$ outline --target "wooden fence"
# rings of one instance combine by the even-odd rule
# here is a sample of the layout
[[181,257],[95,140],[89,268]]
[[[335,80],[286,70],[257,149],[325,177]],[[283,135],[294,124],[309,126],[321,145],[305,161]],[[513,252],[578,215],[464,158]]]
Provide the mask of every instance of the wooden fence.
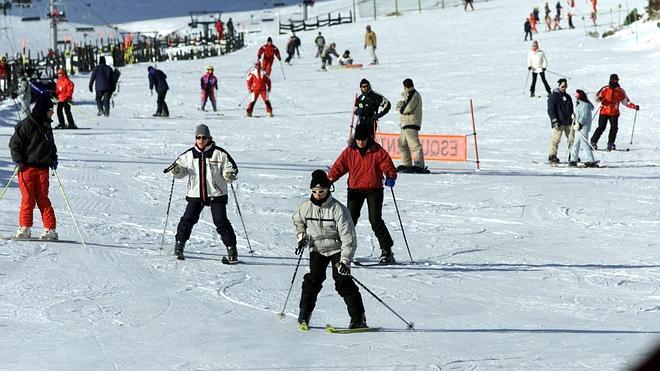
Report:
[[327,17],[318,17],[314,20],[308,20],[306,21],[302,20],[298,21],[290,19],[288,23],[284,22],[285,23],[280,22],[279,27],[279,34],[286,34],[292,32],[297,32],[301,31],[314,30],[322,27],[326,27],[349,23],[353,23],[352,11],[349,11],[348,16],[343,16],[339,12],[334,19],[331,13],[327,13]]

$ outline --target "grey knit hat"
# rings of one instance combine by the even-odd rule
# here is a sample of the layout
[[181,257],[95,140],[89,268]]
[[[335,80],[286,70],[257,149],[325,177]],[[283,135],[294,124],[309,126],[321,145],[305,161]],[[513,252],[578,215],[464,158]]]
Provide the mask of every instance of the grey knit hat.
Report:
[[201,124],[196,127],[195,133],[195,137],[200,136],[205,136],[208,138],[212,138],[210,132],[210,131],[207,125]]

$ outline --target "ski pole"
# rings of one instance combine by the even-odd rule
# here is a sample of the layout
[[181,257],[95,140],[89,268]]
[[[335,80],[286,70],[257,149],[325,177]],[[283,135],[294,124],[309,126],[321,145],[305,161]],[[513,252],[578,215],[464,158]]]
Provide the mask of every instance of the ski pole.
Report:
[[294,272],[285,302],[283,307],[281,311],[278,315],[280,319],[284,319],[285,317],[285,309],[288,302],[297,273],[302,259],[303,253],[301,253],[298,259]]
[[352,280],[356,282],[357,284],[363,288],[382,304],[393,313],[407,325],[407,329],[415,331],[413,322],[409,322],[407,321],[382,300],[374,293],[370,290],[357,279],[353,276],[351,275]]
[[87,248],[85,241],[80,229],[76,220],[68,199],[65,192],[63,187],[59,176],[56,170],[54,168],[52,171],[54,175],[55,175],[58,182],[59,188],[64,200],[72,218],[74,225],[80,237],[83,247]]
[[252,92],[248,92],[241,101],[238,106],[239,107],[241,107],[245,100],[251,93]]
[[355,98],[353,106],[351,110],[351,124],[349,128],[349,133],[348,140],[350,141],[353,134],[355,119],[355,114],[353,110],[355,109],[355,105],[357,102],[358,96],[359,95],[355,94]]
[[245,233],[247,243],[250,251],[249,251],[252,256],[254,256],[254,252],[251,246],[248,234],[240,208],[239,204],[234,187],[232,183],[230,183],[230,186],[232,190],[233,196],[234,197],[238,213]]
[[[597,151],[596,150],[591,144],[587,137],[579,130],[577,130],[577,132],[581,137],[593,151]],[[574,144],[575,146],[575,143]]]
[[635,110],[634,119],[633,123],[631,136],[630,143],[632,146],[633,142],[633,138],[634,132],[636,121],[638,110]]
[[[166,230],[168,222],[169,215],[172,198],[175,182],[175,178],[173,178],[172,181],[167,208],[165,222],[163,231],[159,250],[162,255],[162,253]],[[173,167],[174,165],[170,166]]]
[[525,81],[523,92],[523,94],[525,94],[527,89],[527,84],[529,79],[530,73],[531,75],[531,70],[528,69],[528,73]]
[[18,166],[15,166],[12,175],[6,184],[3,188],[2,193],[0,193],[0,200],[3,198],[12,181],[16,175],[18,171]]
[[278,59],[280,67],[281,67],[281,72],[283,76],[283,79],[286,80],[286,77],[284,72],[283,65],[281,61],[281,59]]
[[394,203],[398,217],[400,223],[401,229],[406,247],[409,254],[410,259],[411,263],[415,263],[411,255],[410,249],[407,240],[402,222],[398,207],[393,189],[393,187],[390,187]]

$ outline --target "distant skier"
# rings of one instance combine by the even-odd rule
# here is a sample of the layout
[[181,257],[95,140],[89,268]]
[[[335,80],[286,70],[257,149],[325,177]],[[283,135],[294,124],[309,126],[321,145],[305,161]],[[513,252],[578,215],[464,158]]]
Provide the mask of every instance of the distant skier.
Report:
[[169,117],[169,111],[167,103],[165,102],[165,98],[169,89],[167,82],[167,77],[165,73],[161,70],[155,68],[149,65],[148,70],[149,88],[152,95],[154,87],[155,87],[157,94],[157,112],[152,116],[157,117]]
[[28,79],[28,73],[25,69],[21,72],[21,76],[18,83],[17,93],[17,97],[20,98],[19,101],[21,109],[23,116],[26,117],[30,115],[31,111],[30,107],[32,98],[30,83]]
[[214,66],[208,66],[206,74],[203,75],[200,80],[201,90],[201,100],[200,111],[206,111],[206,102],[210,99],[212,106],[214,112],[218,111],[217,110],[216,101],[216,95],[218,88],[217,78],[214,74]]
[[529,21],[531,26],[531,31],[535,32],[533,33],[538,33],[537,25],[538,21],[535,18],[533,13],[531,13],[529,17]]
[[262,68],[258,60],[255,64],[255,68],[251,71],[247,78],[247,87],[250,94],[251,92],[252,98],[247,107],[246,113],[247,117],[252,117],[254,106],[259,97],[263,100],[266,107],[267,115],[271,117],[273,116],[271,103],[268,96],[271,90],[271,81],[268,75]]
[[591,143],[594,148],[597,148],[597,144],[609,121],[610,126],[607,149],[609,151],[617,149],[615,143],[618,130],[618,121],[620,113],[619,108],[619,104],[623,104],[627,107],[638,111],[640,107],[630,101],[626,93],[619,85],[619,78],[617,74],[611,74],[609,80],[609,84],[601,88],[596,95],[596,99],[600,104],[598,126],[591,139]]
[[412,79],[406,78],[403,82],[403,91],[401,95],[403,99],[397,103],[396,107],[400,115],[400,133],[398,141],[398,147],[402,160],[402,164],[397,168],[397,172],[410,173],[429,173],[425,166],[423,150],[422,145],[419,139],[419,131],[421,130],[422,116],[422,100],[421,96],[414,86]]
[[271,74],[272,66],[275,57],[281,61],[280,53],[278,48],[274,45],[271,37],[267,37],[267,43],[260,47],[257,54],[257,59],[260,61],[263,55],[262,67],[269,76]]
[[328,179],[333,183],[348,173],[348,183],[347,206],[351,214],[353,223],[357,224],[363,204],[367,201],[369,220],[372,229],[378,240],[381,251],[379,264],[392,264],[396,262],[392,251],[393,241],[386,225],[382,218],[382,208],[384,197],[383,178],[385,178],[384,186],[394,187],[397,173],[391,158],[387,152],[371,136],[367,126],[359,125],[356,129],[354,138],[335,161],[328,173]]
[[360,83],[361,94],[357,99],[354,108],[354,113],[358,118],[357,128],[362,125],[367,125],[368,131],[373,138],[377,129],[377,123],[379,119],[388,113],[391,108],[390,102],[382,95],[372,90],[370,83],[367,79],[362,79]]
[[317,52],[315,56],[315,58],[320,58],[322,52],[325,45],[325,38],[323,37],[321,32],[318,32],[318,34],[316,38],[315,39],[315,44],[317,47]]
[[350,320],[349,328],[367,328],[365,310],[359,289],[351,278],[350,263],[354,256],[357,245],[357,241],[355,229],[349,210],[332,196],[330,189],[333,186],[323,170],[315,170],[312,174],[312,179],[310,185],[311,197],[299,206],[292,217],[298,245],[295,251],[296,255],[303,254],[306,249],[310,248],[309,259],[309,273],[305,274],[302,285],[302,291],[300,300],[298,321],[300,330],[308,331],[311,315],[316,305],[317,297],[326,278],[327,267],[330,263],[335,288],[346,304]]
[[287,44],[287,50],[286,48],[287,53],[287,57],[285,60],[285,64],[290,64],[290,62],[294,56],[297,48],[299,39],[293,34],[292,34]]
[[532,81],[530,89],[530,96],[533,97],[535,96],[535,87],[537,79],[537,75],[540,75],[542,81],[548,95],[551,95],[551,90],[545,76],[545,72],[548,65],[548,62],[544,52],[539,48],[538,41],[533,41],[532,44],[531,49],[528,54],[528,58],[527,62],[528,70],[532,72]]
[[0,102],[5,96],[9,96],[8,81],[9,76],[8,71],[8,66],[6,60],[4,56],[0,58]]
[[594,107],[583,90],[579,89],[576,92],[576,96],[575,121],[573,125],[573,129],[576,134],[570,156],[569,166],[575,167],[578,163],[580,148],[584,151],[585,156],[583,158],[585,167],[598,167],[598,165],[594,159],[593,153],[588,141],[589,134],[592,122],[592,114]]
[[563,78],[558,80],[558,86],[548,98],[547,105],[547,111],[551,122],[552,132],[551,140],[548,151],[549,152],[548,161],[551,163],[559,163],[560,161],[557,156],[558,148],[563,133],[567,138],[569,155],[573,144],[574,134],[571,130],[574,110],[573,109],[573,103],[570,95],[566,93],[567,87],[567,80]]
[[338,58],[338,63],[341,65],[352,65],[353,63],[353,59],[350,54],[350,52],[349,50],[345,50],[343,54]]
[[300,58],[300,51],[299,51],[301,44],[301,40],[293,31],[292,33],[292,37],[294,41],[295,49],[297,57]]
[[[58,102],[57,109],[58,124],[54,129],[77,129],[71,111],[71,106],[73,98],[74,88],[74,84],[67,75],[65,69],[60,69],[58,72],[58,78],[56,84],[56,89]],[[64,116],[66,113],[66,123]]]
[[367,52],[369,56],[371,66],[372,65],[378,64],[378,59],[375,52],[377,47],[377,40],[375,32],[372,30],[370,25],[366,25],[366,31],[364,39],[364,48]]
[[224,37],[224,25],[221,19],[218,19],[215,24],[217,39],[218,42],[222,40]]
[[19,215],[19,227],[14,238],[21,239],[31,238],[31,228],[33,224],[33,212],[35,205],[39,208],[44,228],[43,232],[39,238],[46,240],[57,240],[58,236],[56,232],[56,217],[51,203],[48,196],[49,190],[49,168],[57,169],[58,161],[57,151],[51,127],[53,111],[53,103],[49,94],[45,93],[37,96],[36,103],[29,116],[19,122],[15,127],[14,132],[9,141],[9,146],[12,160],[16,163],[19,169],[17,176],[21,193],[21,203]]
[[576,13],[575,6],[575,0],[569,0],[569,8],[567,12],[567,17],[569,28],[570,29],[575,29],[575,27],[573,23],[573,17]]
[[524,26],[525,36],[524,41],[528,41],[527,40],[528,35],[531,41],[532,40],[533,42],[532,28],[529,17],[528,19],[525,20]]
[[236,180],[238,171],[236,163],[226,150],[216,145],[207,126],[202,124],[196,127],[195,134],[195,145],[182,154],[174,163],[171,171],[175,179],[188,178],[188,186],[186,194],[187,207],[177,227],[175,250],[175,255],[178,260],[185,260],[184,252],[185,244],[189,239],[194,225],[198,222],[200,214],[205,206],[210,206],[213,221],[217,231],[227,249],[227,259],[230,264],[238,261],[235,232],[227,216],[226,206],[228,202],[228,189],[227,184]]
[[100,56],[99,59],[99,63],[94,69],[90,77],[89,86],[89,91],[93,93],[93,85],[96,90],[96,102],[98,110],[97,116],[109,116],[110,104],[110,99],[115,87],[113,81],[113,69],[106,64],[106,60],[104,56]]
[[474,11],[473,0],[464,0],[464,10],[467,11],[468,6],[470,7],[472,11]]
[[332,63],[332,55],[336,56],[334,57],[339,57],[339,56],[336,50],[336,43],[332,42],[327,46],[324,49],[321,56],[322,62],[321,70],[326,70],[326,65],[331,65]]

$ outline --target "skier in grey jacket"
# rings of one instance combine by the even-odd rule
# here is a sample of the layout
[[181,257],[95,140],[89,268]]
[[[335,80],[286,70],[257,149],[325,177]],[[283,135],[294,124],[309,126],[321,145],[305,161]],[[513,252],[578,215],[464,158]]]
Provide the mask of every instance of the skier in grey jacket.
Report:
[[598,167],[598,165],[594,158],[592,150],[588,140],[590,130],[592,122],[592,114],[594,107],[583,90],[579,89],[575,93],[576,100],[575,117],[575,121],[573,125],[573,129],[577,133],[573,145],[570,158],[569,166],[575,167],[578,163],[579,154],[579,150],[583,149],[585,153],[585,167]]
[[312,174],[312,179],[310,186],[312,193],[310,199],[303,202],[293,215],[293,222],[298,242],[298,246],[295,253],[301,255],[308,246],[310,250],[310,271],[304,277],[300,302],[300,311],[298,321],[300,330],[307,330],[310,318],[315,306],[317,297],[326,278],[326,270],[329,263],[332,267],[332,276],[335,282],[335,288],[346,304],[350,318],[349,328],[363,328],[367,327],[364,307],[361,295],[358,288],[350,275],[350,263],[353,257],[357,246],[355,229],[348,208],[332,197],[330,189],[332,185],[323,170],[315,170]]

